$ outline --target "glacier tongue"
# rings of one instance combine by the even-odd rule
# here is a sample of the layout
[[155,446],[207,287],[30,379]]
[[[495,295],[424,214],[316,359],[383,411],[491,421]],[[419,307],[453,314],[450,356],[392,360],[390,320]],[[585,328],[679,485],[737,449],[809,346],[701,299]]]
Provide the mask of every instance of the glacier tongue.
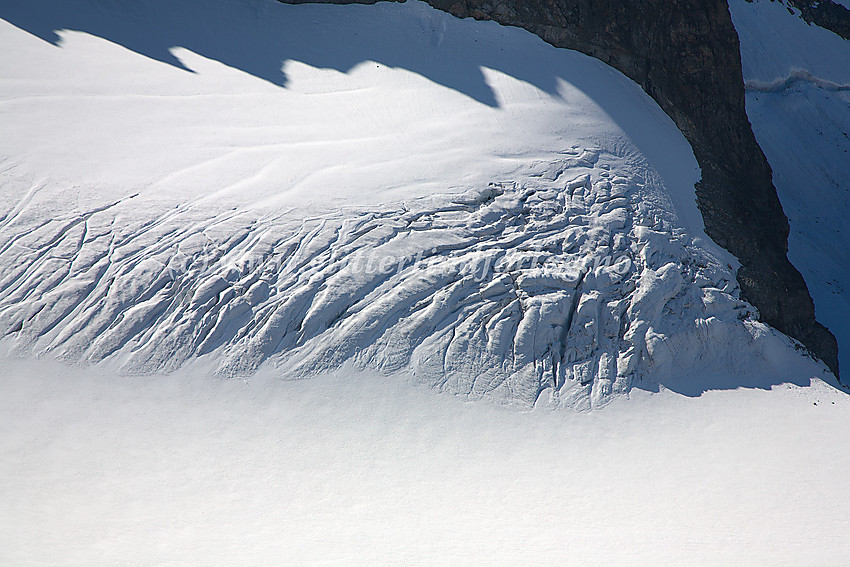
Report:
[[130,374],[169,373],[202,356],[224,377],[247,377],[265,365],[293,379],[352,364],[388,373],[407,372],[444,391],[516,405],[592,408],[637,387],[697,394],[708,388],[802,383],[823,371],[787,339],[758,323],[752,308],[737,299],[733,260],[706,239],[693,188],[700,175],[692,150],[670,119],[634,84],[596,59],[548,45],[520,29],[455,18],[418,1],[362,6],[292,6],[264,0],[236,3],[223,0],[152,1],[137,5],[43,0],[0,10],[0,89],[4,132],[0,144],[0,337],[21,353],[119,365]]
[[444,391],[528,407],[537,403],[580,408],[596,407],[637,385],[673,384],[696,376],[781,371],[783,353],[793,353],[789,341],[756,321],[752,307],[737,299],[733,269],[678,227],[662,196],[664,187],[651,170],[599,149],[573,147],[559,161],[539,164],[531,176],[454,195],[425,197],[376,212],[349,210],[302,219],[235,211],[206,216],[184,209],[129,224],[121,212],[132,205],[132,198],[94,211],[4,232],[0,263],[11,268],[0,281],[0,323],[18,348],[72,360],[117,360],[128,373],[172,371],[196,356],[213,354],[223,376],[249,376],[265,363],[277,364],[286,377],[305,377],[350,363],[387,372],[409,370],[422,380]]

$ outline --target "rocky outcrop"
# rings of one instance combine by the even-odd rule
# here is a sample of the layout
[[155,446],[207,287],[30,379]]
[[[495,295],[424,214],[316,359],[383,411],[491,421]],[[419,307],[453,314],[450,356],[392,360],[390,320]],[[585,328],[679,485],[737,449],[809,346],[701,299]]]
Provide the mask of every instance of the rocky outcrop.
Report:
[[788,4],[799,10],[801,16],[806,22],[829,30],[846,39],[850,40],[850,11],[845,7],[830,0],[788,0]]
[[703,174],[695,190],[708,235],[742,262],[738,277],[742,298],[758,308],[763,321],[801,342],[838,374],[838,346],[832,334],[815,320],[814,305],[802,275],[787,259],[788,222],[773,186],[772,171],[755,138],[745,111],[745,97],[738,38],[725,0],[622,0],[606,2],[595,0],[426,0],[430,5],[462,18],[471,17],[524,28],[555,46],[576,50],[604,61],[638,83],[675,122],[691,144]]

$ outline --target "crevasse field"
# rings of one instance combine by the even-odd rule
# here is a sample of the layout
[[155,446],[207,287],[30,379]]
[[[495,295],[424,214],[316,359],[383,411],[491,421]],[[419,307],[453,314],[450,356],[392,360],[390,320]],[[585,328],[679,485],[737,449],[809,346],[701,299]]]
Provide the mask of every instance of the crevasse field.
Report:
[[[850,501],[841,488],[848,466],[850,400],[832,376],[785,337],[758,322],[753,308],[736,298],[735,260],[706,239],[692,190],[700,172],[689,146],[672,122],[635,84],[594,59],[551,47],[524,31],[450,17],[419,2],[370,6],[284,5],[271,1],[41,1],[0,4],[0,347],[0,562],[11,565],[524,564],[836,564],[850,553]],[[756,97],[779,96],[800,77],[843,100],[842,78],[794,71],[785,88],[748,61],[784,57],[781,49],[752,48],[742,32],[749,112],[770,160],[764,125],[781,124],[783,113],[755,103]],[[817,246],[810,206],[789,209],[795,246]],[[750,12],[774,10],[761,3],[732,6],[738,27],[777,41]],[[819,317],[844,297],[820,293],[814,285]],[[818,215],[830,215],[840,244],[839,212],[825,199]],[[842,278],[840,254],[830,272]]]

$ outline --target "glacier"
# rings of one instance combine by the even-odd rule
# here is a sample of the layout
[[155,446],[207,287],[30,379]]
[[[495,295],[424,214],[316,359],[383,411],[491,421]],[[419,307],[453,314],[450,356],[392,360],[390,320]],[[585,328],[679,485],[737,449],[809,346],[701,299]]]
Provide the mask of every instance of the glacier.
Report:
[[[178,8],[146,3],[124,14],[119,4],[50,4],[50,20],[76,22],[84,10],[92,11],[90,29],[123,29],[111,21],[132,17],[137,30],[149,29],[143,49],[130,40],[107,40],[72,28],[58,33],[56,44],[8,23],[3,29],[3,105],[4,203],[0,233],[0,328],[16,353],[95,363],[110,360],[132,375],[173,371],[197,357],[213,357],[217,374],[246,378],[268,363],[289,379],[330,371],[346,363],[385,372],[410,372],[439,390],[521,406],[598,407],[636,387],[695,394],[715,386],[800,383],[826,374],[796,343],[758,322],[756,309],[738,299],[734,259],[706,239],[692,191],[699,172],[688,144],[666,115],[631,81],[590,57],[553,48],[523,32],[489,23],[461,21],[416,2],[371,6],[289,6],[260,1],[237,15],[227,2],[181,3]],[[259,47],[281,55],[280,77],[252,73],[249,65],[226,66],[178,44],[169,49],[179,64],[149,54],[162,18],[177,18],[164,27],[162,42],[188,17],[204,18],[209,33],[187,34],[186,44],[212,56],[209,44],[222,28],[245,30],[254,39],[231,59],[247,61]],[[353,50],[332,64],[333,54],[350,40]],[[470,84],[469,70],[478,68],[480,84]],[[30,22],[19,12],[9,22]]]
[[[669,118],[632,82],[595,59],[551,47],[521,30],[455,19],[416,1],[369,6],[283,5],[270,0],[37,0],[0,3],[0,467],[0,563],[12,565],[405,565],[841,564],[850,553],[848,501],[842,490],[850,462],[850,399],[800,345],[758,322],[756,310],[738,298],[735,260],[706,238],[693,191],[700,172],[689,145]],[[742,39],[751,120],[770,160],[792,228],[791,251],[814,290],[819,319],[841,322],[841,292],[817,296],[819,273],[845,282],[842,217],[845,206],[822,180],[845,173],[836,127],[845,119],[841,69],[786,63],[788,52],[752,50],[754,36],[776,40],[744,11],[786,9],[778,4],[730,2]],[[759,59],[777,66],[774,72],[752,72]],[[819,236],[808,214],[832,228]],[[775,11],[777,25],[798,25]]]

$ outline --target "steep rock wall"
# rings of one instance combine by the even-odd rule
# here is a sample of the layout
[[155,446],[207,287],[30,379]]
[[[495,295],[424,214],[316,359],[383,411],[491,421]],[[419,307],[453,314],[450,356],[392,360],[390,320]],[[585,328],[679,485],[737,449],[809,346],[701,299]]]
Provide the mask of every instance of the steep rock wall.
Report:
[[806,22],[832,31],[843,38],[850,40],[850,11],[844,6],[828,0],[788,0],[789,4],[800,11],[800,15]]

